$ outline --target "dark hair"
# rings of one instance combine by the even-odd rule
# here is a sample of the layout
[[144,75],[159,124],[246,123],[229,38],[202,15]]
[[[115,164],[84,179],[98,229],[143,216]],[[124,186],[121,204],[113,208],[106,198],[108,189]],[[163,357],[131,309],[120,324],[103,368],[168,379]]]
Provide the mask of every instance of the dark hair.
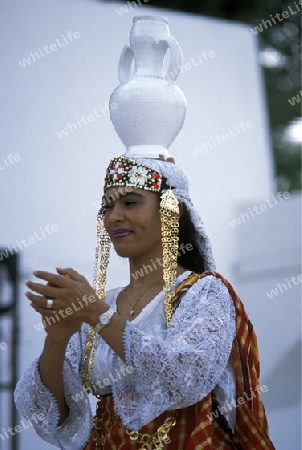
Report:
[[[187,270],[192,271],[196,273],[203,273],[205,270],[204,258],[202,256],[196,243],[196,231],[192,222],[188,211],[184,202],[183,205],[183,211],[179,221],[179,237],[178,256],[177,261],[180,266]],[[165,189],[169,189],[166,178],[163,177],[161,190]],[[172,190],[174,188],[171,186]]]
[[200,253],[199,249],[196,244],[196,231],[193,225],[186,206],[183,202],[183,212],[180,218],[179,223],[179,241],[178,264],[187,270],[190,270],[196,273],[203,273],[205,270],[203,257]]

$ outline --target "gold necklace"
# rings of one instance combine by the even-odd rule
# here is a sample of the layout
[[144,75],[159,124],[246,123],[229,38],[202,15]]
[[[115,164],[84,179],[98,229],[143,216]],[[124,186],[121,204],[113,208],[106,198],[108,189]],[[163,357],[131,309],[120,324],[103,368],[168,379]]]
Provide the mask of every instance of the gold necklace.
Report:
[[136,298],[134,304],[131,304],[127,293],[127,288],[131,285],[127,285],[124,289],[129,305],[129,312],[130,316],[133,316],[134,314],[134,310],[137,305],[139,301],[150,287],[154,285],[159,282],[162,278],[162,275],[160,278],[153,282],[147,285],[140,295]]

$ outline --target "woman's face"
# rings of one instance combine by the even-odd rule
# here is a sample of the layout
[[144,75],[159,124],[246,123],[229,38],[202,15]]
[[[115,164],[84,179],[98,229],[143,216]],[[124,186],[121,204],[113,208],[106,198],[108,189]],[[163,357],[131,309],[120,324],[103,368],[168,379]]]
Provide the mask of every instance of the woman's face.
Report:
[[152,192],[137,188],[127,187],[111,187],[106,191],[106,195],[103,198],[103,203],[105,210],[105,228],[110,237],[116,252],[119,256],[133,258],[148,255],[151,257],[156,256],[161,256],[162,252],[161,241],[161,226],[158,195]]

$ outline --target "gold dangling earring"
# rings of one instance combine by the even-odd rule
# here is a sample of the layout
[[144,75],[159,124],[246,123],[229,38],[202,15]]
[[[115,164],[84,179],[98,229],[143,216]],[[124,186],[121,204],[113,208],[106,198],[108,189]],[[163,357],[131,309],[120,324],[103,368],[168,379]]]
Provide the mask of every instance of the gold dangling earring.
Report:
[[164,289],[165,301],[164,299],[167,327],[169,325],[173,315],[173,303],[175,283],[177,268],[179,221],[179,203],[175,196],[170,187],[170,189],[161,196],[160,208],[161,226],[163,257],[163,271]]
[[[104,212],[102,207],[99,211],[97,219],[97,240],[96,245],[94,265],[93,285],[99,299],[104,300],[106,293],[106,288],[107,270],[109,262],[110,248],[111,241],[109,236],[104,227]],[[91,325],[88,330],[88,337],[85,349],[83,364],[83,386],[86,391],[94,392],[91,384],[92,374],[92,368],[94,357],[96,338],[97,334]]]
[[104,216],[103,207],[99,211],[97,219],[97,238],[95,254],[93,284],[96,291],[97,295],[101,300],[105,299],[106,290],[107,272],[109,262],[110,250],[110,245],[111,243],[109,235],[105,230],[104,221]]

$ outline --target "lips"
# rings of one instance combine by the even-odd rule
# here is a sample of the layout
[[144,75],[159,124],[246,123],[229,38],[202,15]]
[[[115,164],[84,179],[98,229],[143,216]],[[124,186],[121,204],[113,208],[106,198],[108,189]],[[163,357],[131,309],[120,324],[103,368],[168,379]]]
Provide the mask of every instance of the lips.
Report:
[[119,230],[114,230],[110,235],[112,239],[115,239],[124,237],[130,235],[132,232],[126,229],[117,229]]

